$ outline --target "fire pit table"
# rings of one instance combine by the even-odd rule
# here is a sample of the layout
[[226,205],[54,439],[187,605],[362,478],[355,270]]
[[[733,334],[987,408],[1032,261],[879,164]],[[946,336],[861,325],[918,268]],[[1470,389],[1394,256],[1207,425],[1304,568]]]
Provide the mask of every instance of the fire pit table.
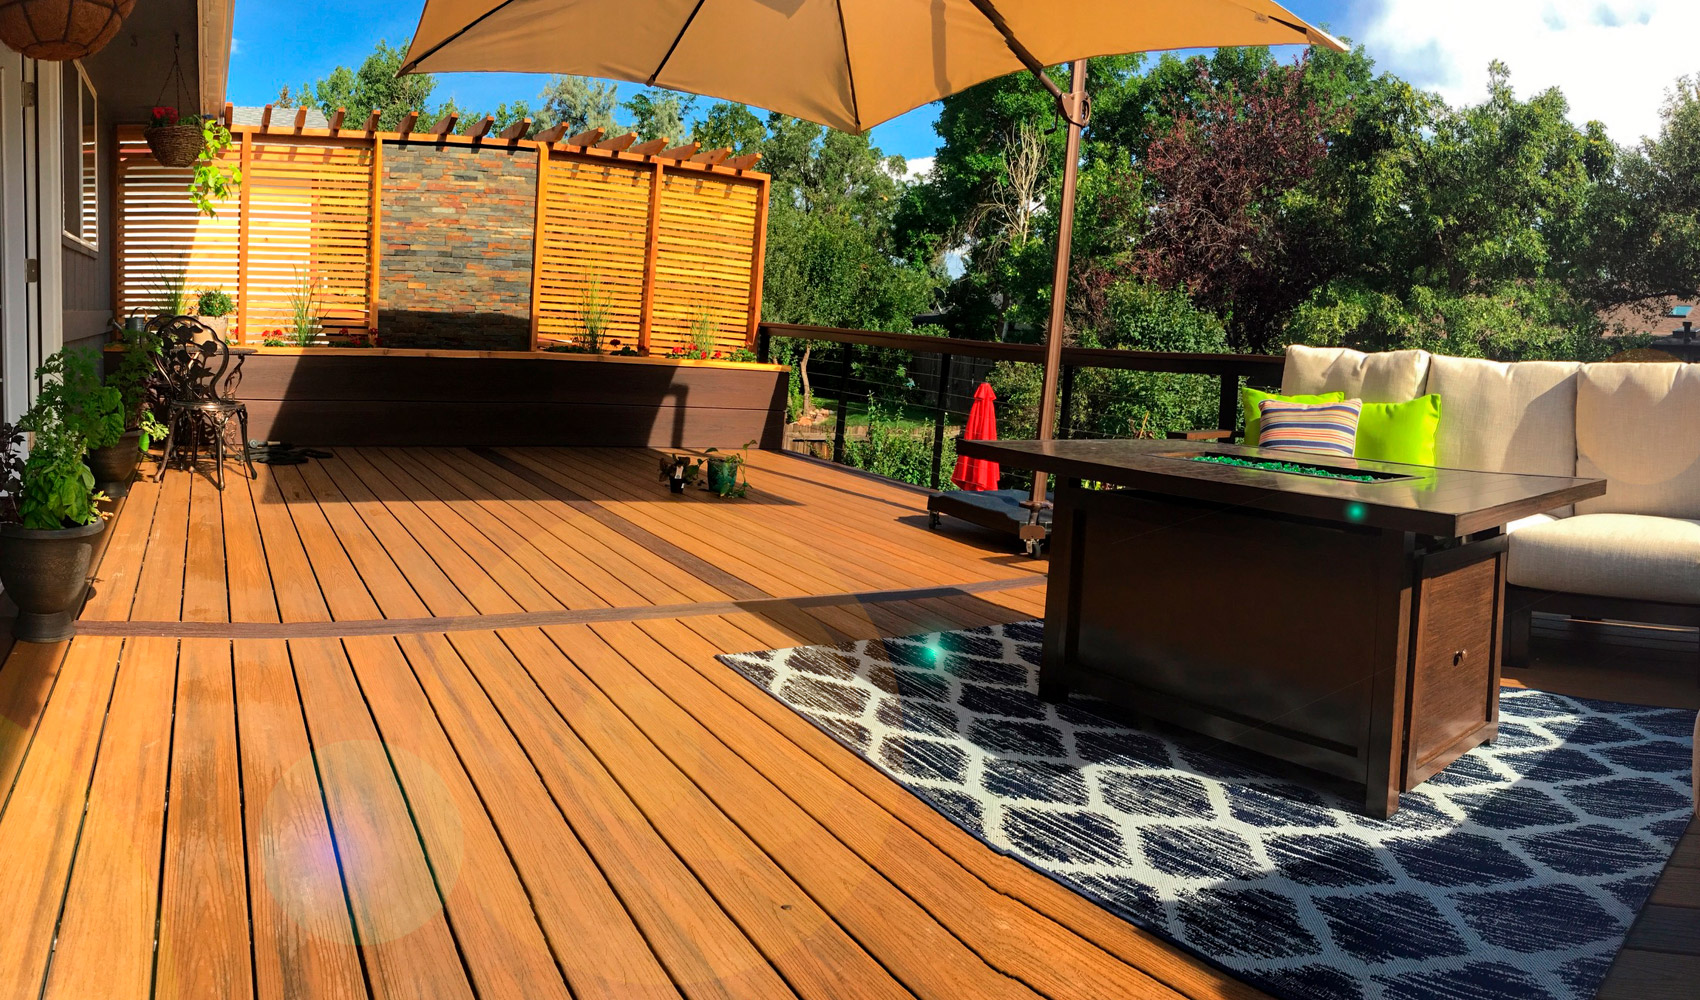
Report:
[[[1398,808],[1398,797],[1497,733],[1506,524],[1605,493],[1604,480],[1439,469],[1197,442],[1132,440],[963,442],[958,453],[1057,476],[1040,695],[1059,701],[1074,691],[1106,699],[1143,717],[1189,729],[1363,786],[1367,813],[1385,818]],[[1083,479],[1116,488],[1088,491],[1072,484]]]

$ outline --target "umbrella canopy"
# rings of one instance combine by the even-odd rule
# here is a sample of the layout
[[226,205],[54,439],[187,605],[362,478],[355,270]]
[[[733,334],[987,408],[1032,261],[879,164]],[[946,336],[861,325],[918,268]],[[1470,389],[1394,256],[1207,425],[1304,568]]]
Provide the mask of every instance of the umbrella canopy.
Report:
[[[990,383],[982,382],[976,391],[963,436],[965,440],[997,440],[997,429],[994,403],[997,397]],[[997,489],[1000,476],[1000,468],[997,462],[963,456],[958,458],[951,479],[961,490],[984,491]]]
[[1006,73],[1098,55],[1198,47],[1316,43],[1338,48],[1341,44],[1269,0],[647,0],[427,0],[402,72],[521,71],[577,74],[637,82],[751,104],[856,133],[926,104]]

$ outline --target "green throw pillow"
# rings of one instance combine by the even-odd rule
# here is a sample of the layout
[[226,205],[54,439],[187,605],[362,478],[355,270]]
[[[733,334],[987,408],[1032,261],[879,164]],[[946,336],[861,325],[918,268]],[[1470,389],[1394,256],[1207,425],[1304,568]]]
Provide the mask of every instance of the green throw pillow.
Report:
[[1427,466],[1435,466],[1436,434],[1441,415],[1441,400],[1439,394],[1429,394],[1405,403],[1365,403],[1360,416],[1354,453],[1355,458]]
[[1314,404],[1342,402],[1346,399],[1344,392],[1334,392],[1319,394],[1282,395],[1265,392],[1247,387],[1241,387],[1240,392],[1245,431],[1242,441],[1249,446],[1256,446],[1260,437],[1261,422],[1259,404],[1266,400],[1305,404]]

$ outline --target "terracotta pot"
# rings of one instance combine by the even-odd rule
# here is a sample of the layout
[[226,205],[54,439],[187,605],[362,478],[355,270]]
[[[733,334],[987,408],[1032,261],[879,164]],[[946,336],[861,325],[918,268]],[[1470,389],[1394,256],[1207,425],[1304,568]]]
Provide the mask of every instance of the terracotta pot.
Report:
[[60,62],[87,57],[99,51],[109,43],[133,8],[135,0],[12,0],[0,4],[0,41],[28,58]]
[[139,465],[142,451],[141,446],[142,431],[137,429],[126,432],[117,443],[109,447],[89,450],[85,460],[93,472],[99,489],[115,499],[127,495],[131,481]]
[[229,329],[230,317],[227,315],[215,317],[197,316],[197,320],[204,326],[216,333],[220,339],[229,342]]
[[0,527],[0,584],[20,610],[12,631],[17,641],[54,642],[69,638],[75,633],[74,619],[86,589],[95,545],[106,524],[102,519],[89,525],[60,529],[40,530],[9,524]]

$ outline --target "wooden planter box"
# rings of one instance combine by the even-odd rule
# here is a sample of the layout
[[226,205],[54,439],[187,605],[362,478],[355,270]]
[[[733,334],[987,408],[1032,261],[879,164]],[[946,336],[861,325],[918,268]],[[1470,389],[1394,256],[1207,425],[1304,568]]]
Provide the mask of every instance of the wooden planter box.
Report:
[[735,447],[755,439],[758,448],[780,448],[788,375],[785,366],[559,354],[418,351],[337,348],[264,348],[246,359],[237,396],[249,406],[251,437],[311,446],[599,446],[680,448]]

